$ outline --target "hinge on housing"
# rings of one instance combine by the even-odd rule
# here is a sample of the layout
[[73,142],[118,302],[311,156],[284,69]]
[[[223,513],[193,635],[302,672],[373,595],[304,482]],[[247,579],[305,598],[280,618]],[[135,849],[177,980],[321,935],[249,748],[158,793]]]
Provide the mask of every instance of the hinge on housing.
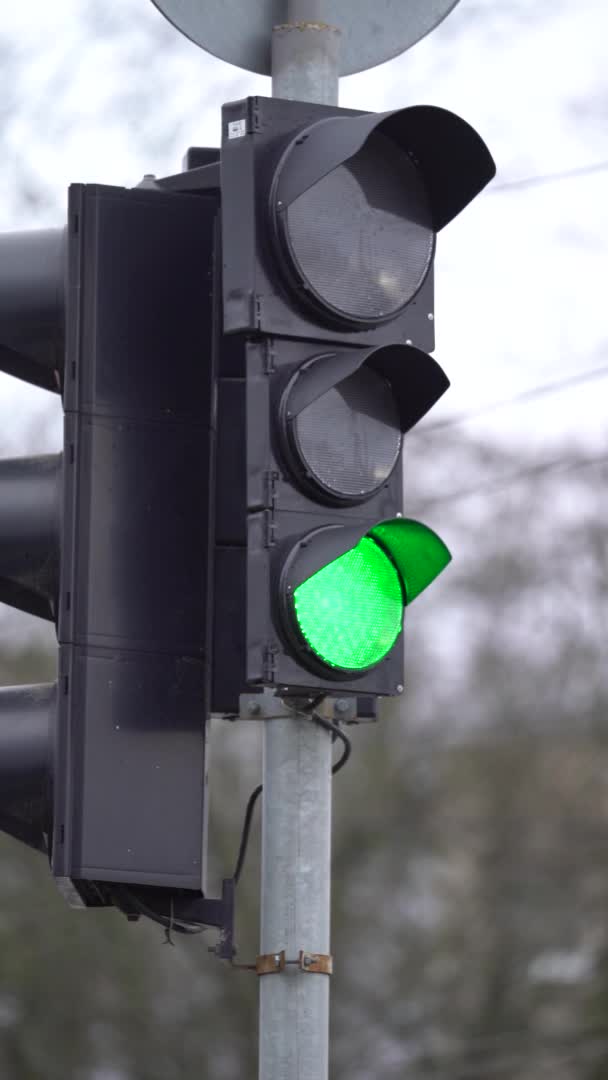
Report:
[[251,131],[254,133],[258,132],[262,130],[262,125],[260,117],[260,109],[256,98],[250,99],[250,115]]
[[253,297],[254,309],[254,319],[256,328],[260,330],[262,323],[262,298],[257,294]]
[[274,683],[276,675],[276,656],[278,649],[276,645],[270,644],[266,644],[263,649],[262,660],[262,665],[263,681],[267,683]]
[[273,547],[276,541],[276,524],[274,514],[274,508],[264,510],[264,546],[267,548]]
[[276,488],[279,477],[279,473],[275,471],[267,471],[264,475],[264,496],[265,500],[264,523],[264,543],[267,548],[274,546],[276,539],[275,535],[276,529],[275,513],[276,497]]
[[269,375],[275,371],[275,359],[276,355],[273,340],[266,340],[265,346],[264,367],[264,374]]
[[276,470],[270,470],[265,472],[264,477],[264,484],[265,506],[274,512],[275,508],[277,482],[279,481],[280,475]]

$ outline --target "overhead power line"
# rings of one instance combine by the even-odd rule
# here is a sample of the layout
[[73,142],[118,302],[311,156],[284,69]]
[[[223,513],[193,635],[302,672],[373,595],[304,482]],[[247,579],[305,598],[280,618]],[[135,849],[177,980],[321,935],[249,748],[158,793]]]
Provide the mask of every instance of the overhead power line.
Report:
[[483,494],[491,494],[500,488],[507,487],[527,479],[559,470],[571,470],[590,467],[608,463],[608,454],[603,454],[577,459],[556,459],[520,470],[502,477],[495,478],[489,482],[462,489],[427,500],[422,503],[417,503],[415,509],[417,513],[423,513],[428,509],[437,505]]
[[519,179],[509,180],[493,184],[487,189],[487,194],[495,194],[501,192],[522,189],[575,179],[588,176],[608,170],[608,161],[600,161],[578,167]]
[[413,435],[423,435],[464,423],[470,420],[510,406],[562,391],[578,384],[589,382],[608,376],[608,364],[597,368],[591,369],[547,383],[534,386],[519,392],[511,397],[483,405],[476,409],[468,410],[462,413],[449,416],[442,420],[424,425],[414,431]]

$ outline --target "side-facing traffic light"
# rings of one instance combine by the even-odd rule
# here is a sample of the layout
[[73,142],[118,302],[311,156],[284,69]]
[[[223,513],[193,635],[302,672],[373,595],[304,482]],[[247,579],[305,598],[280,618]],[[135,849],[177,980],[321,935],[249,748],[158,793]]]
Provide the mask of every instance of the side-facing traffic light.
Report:
[[0,367],[10,374],[61,393],[65,416],[63,452],[46,457],[0,462],[0,600],[57,624],[58,682],[51,687],[17,687],[0,691],[0,827],[49,855],[54,876],[88,905],[115,903],[135,913],[143,895],[147,906],[169,912],[169,896],[200,898],[204,885],[206,809],[205,738],[209,691],[212,538],[210,533],[215,355],[214,341],[218,213],[217,198],[74,184],[70,189],[66,229],[0,236]]
[[272,685],[285,694],[345,693],[371,695],[399,693],[403,683],[402,625],[405,609],[448,563],[450,553],[437,535],[421,523],[402,517],[403,436],[427,413],[450,384],[430,352],[434,349],[433,263],[437,233],[476,196],[494,174],[494,164],[484,142],[465,121],[441,108],[418,106],[384,114],[361,114],[326,106],[257,97],[224,106],[221,175],[224,337],[219,360],[215,633],[218,642],[212,699],[216,711],[237,711],[239,691]]

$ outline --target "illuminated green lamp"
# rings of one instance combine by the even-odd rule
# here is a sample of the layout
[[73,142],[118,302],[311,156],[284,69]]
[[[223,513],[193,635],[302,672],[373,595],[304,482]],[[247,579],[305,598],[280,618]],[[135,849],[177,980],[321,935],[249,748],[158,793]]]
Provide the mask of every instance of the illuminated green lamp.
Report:
[[407,519],[394,519],[377,524],[353,547],[302,582],[295,590],[293,598],[296,623],[307,645],[322,662],[334,669],[361,673],[377,664],[392,650],[401,631],[405,606],[413,601],[447,565],[452,556],[443,542],[431,529],[416,521]]

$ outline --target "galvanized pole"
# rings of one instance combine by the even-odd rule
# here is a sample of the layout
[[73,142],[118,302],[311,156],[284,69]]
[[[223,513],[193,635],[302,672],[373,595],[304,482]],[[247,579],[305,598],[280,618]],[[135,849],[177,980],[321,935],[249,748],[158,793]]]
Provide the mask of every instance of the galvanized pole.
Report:
[[[297,960],[301,952],[329,954],[330,927],[331,737],[308,717],[265,720],[262,829],[261,954],[266,955],[284,952],[287,962]],[[283,971],[260,976],[259,1080],[328,1080],[329,975],[311,973],[290,962]]]
[[274,97],[336,105],[338,101],[339,75],[339,29],[330,25],[322,18],[326,0],[287,0],[287,23],[274,27],[272,41],[272,93]]
[[[301,952],[328,955],[330,951],[331,750],[331,735],[306,715],[293,715],[265,721],[262,826],[261,954],[285,954],[287,961],[297,960]],[[289,962],[282,972],[260,975],[259,1080],[328,1080],[329,974],[308,972],[305,968]],[[288,0],[287,22],[273,30],[272,55],[272,96],[337,105],[339,31],[323,21],[323,0]]]

